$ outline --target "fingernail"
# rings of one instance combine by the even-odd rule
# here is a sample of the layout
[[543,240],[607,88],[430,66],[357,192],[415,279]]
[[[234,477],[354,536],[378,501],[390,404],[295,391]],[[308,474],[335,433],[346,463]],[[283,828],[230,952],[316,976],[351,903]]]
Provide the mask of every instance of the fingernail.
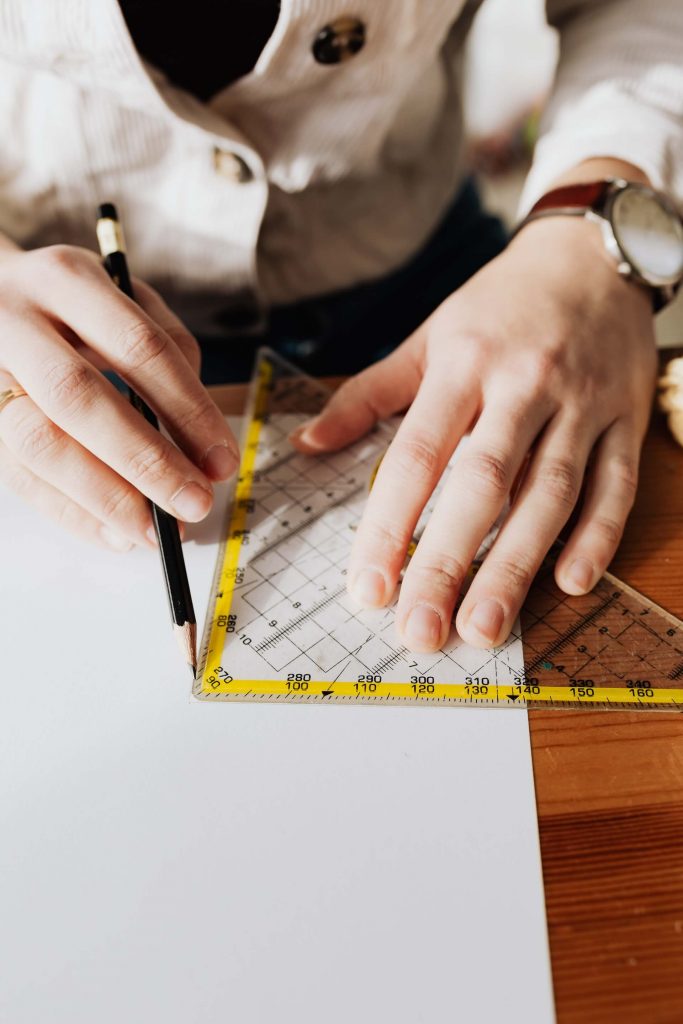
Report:
[[585,558],[581,557],[574,560],[569,567],[566,574],[567,581],[581,591],[588,591],[592,584],[594,576],[594,569],[592,564]]
[[114,550],[121,552],[130,551],[134,545],[128,538],[105,526],[100,529],[100,535],[105,543]]
[[310,435],[319,417],[315,417],[295,429],[289,434],[289,441],[294,444],[301,443],[306,446],[317,451],[323,450],[321,446],[314,441]]
[[360,571],[353,579],[350,587],[351,593],[355,600],[364,607],[374,608],[382,606],[385,597],[386,587],[384,577],[376,570],[367,568]]
[[407,645],[414,649],[424,649],[433,650],[437,649],[441,641],[442,621],[438,613],[432,608],[426,605],[416,605],[409,614],[404,631]]
[[158,546],[158,541],[155,528],[152,524],[146,531],[146,536],[149,542],[154,546]]
[[212,496],[210,492],[194,482],[185,485],[171,498],[171,505],[177,517],[186,521],[193,522],[203,519],[209,512],[212,502]]
[[504,610],[498,601],[494,599],[487,599],[475,605],[467,621],[466,625],[473,628],[486,641],[490,644],[494,643],[500,633],[504,619]]
[[214,479],[218,480],[227,478],[233,473],[237,466],[239,458],[235,450],[226,443],[219,443],[211,446],[207,451],[204,458],[202,467],[206,474]]

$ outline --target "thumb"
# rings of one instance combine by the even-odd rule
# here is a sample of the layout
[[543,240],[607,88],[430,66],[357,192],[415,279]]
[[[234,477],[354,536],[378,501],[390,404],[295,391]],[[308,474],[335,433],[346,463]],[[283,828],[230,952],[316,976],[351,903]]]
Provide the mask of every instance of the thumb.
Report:
[[422,327],[387,357],[347,380],[331,397],[321,413],[294,431],[289,439],[295,448],[306,454],[338,450],[353,442],[368,432],[378,420],[383,419],[408,407],[417,393],[423,375],[422,360]]

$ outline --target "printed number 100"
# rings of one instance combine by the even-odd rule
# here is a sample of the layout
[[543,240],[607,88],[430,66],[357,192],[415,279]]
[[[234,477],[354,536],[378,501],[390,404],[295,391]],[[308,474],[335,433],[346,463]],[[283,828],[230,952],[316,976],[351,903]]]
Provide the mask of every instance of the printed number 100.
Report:
[[308,690],[311,678],[311,674],[295,673],[290,673],[287,677],[286,683],[288,691],[302,691],[304,692]]

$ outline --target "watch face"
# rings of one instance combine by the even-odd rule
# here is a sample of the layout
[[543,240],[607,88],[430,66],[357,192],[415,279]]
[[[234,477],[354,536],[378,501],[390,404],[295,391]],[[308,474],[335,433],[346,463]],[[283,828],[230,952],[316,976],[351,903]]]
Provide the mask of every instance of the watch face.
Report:
[[615,237],[626,258],[640,276],[651,284],[662,285],[677,283],[683,274],[683,225],[676,213],[662,198],[648,188],[630,184],[616,195],[612,206],[611,219]]

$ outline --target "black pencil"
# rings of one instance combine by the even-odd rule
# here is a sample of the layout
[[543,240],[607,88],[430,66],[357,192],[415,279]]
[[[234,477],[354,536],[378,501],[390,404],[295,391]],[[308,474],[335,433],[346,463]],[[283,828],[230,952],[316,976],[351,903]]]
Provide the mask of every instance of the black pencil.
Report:
[[[175,518],[151,501],[150,506],[159,547],[169,600],[175,635],[182,653],[192,670],[193,679],[196,673],[196,622],[182,548],[178,524]],[[127,265],[124,237],[115,206],[109,202],[98,207],[97,237],[105,268],[113,281],[131,299],[135,298]],[[152,410],[129,385],[128,394],[131,403],[155,429],[159,429],[158,419]]]

